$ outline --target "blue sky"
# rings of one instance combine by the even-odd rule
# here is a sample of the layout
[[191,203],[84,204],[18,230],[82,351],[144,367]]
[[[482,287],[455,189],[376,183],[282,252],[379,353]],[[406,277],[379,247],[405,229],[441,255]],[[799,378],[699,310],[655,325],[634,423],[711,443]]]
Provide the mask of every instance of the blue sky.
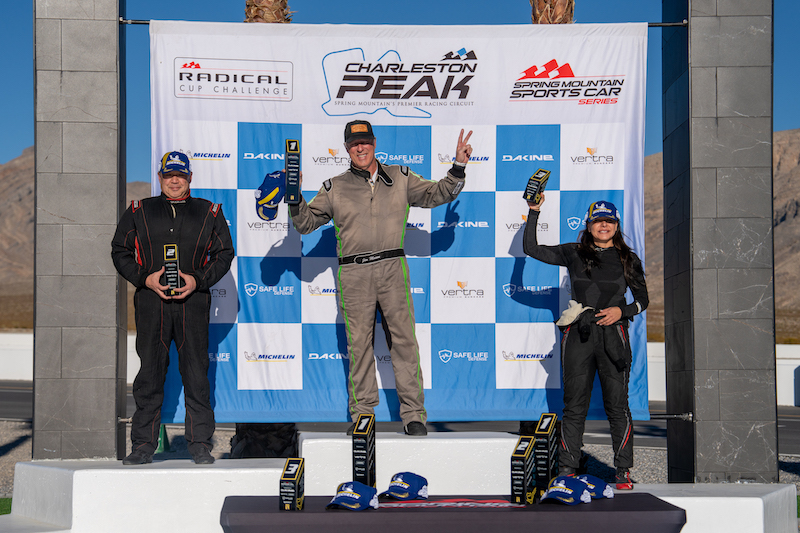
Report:
[[[530,6],[528,0],[497,0],[493,2],[409,0],[401,2],[369,2],[346,0],[290,0],[290,8],[294,11],[293,22],[305,24],[332,23],[369,24],[423,24],[446,25],[495,24],[530,24]],[[5,74],[0,99],[0,165],[18,156],[24,148],[33,145],[33,1],[10,0],[4,10],[6,15],[0,22],[0,70]],[[147,25],[131,25],[124,28],[126,55],[124,59],[127,73],[127,172],[129,181],[148,180],[150,164],[149,40]],[[800,79],[796,32],[800,22],[800,0],[774,0],[775,19],[774,72],[774,131],[800,128],[800,108],[795,89]],[[158,19],[239,22],[243,21],[245,0],[197,0],[190,4],[157,0],[127,0],[123,16],[127,19],[145,20]],[[659,22],[661,18],[661,0],[614,0],[610,9],[608,0],[578,0],[576,4],[576,23]],[[648,37],[648,78],[645,151],[647,155],[661,151],[661,29],[651,28]]]

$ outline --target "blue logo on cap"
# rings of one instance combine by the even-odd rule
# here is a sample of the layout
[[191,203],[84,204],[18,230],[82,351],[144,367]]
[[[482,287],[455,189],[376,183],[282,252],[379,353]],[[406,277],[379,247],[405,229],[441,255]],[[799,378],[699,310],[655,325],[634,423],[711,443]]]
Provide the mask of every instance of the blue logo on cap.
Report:
[[380,494],[380,498],[393,498],[399,500],[428,499],[428,493],[427,480],[422,476],[409,472],[401,472],[393,476],[388,489],[384,492]]
[[281,170],[272,172],[266,175],[260,187],[255,192],[256,206],[256,212],[261,219],[269,221],[274,219],[277,215],[278,205],[284,198],[286,186],[285,181],[285,172]]
[[553,500],[569,505],[576,505],[580,503],[590,503],[592,498],[589,491],[585,483],[572,476],[558,476],[551,481],[547,490],[540,501]]
[[589,208],[586,216],[587,222],[593,222],[598,219],[604,218],[611,219],[615,221],[619,221],[619,214],[617,209],[613,203],[606,201],[593,202]]
[[188,176],[191,172],[190,167],[190,162],[188,156],[181,152],[173,151],[165,154],[162,158],[159,173],[164,174],[174,171],[180,172]]
[[371,508],[377,509],[379,505],[376,489],[356,481],[342,483],[338,486],[336,495],[326,507],[327,509],[338,508],[359,511]]

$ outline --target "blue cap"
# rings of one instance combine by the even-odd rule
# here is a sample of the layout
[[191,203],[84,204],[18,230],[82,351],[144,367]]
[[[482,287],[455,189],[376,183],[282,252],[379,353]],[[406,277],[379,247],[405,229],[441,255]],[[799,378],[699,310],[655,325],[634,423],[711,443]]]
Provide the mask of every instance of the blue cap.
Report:
[[336,495],[326,507],[327,509],[338,508],[359,511],[371,508],[377,509],[379,505],[376,489],[356,481],[342,483],[338,486]]
[[595,476],[587,474],[582,474],[575,477],[584,483],[589,491],[590,495],[592,499],[609,498],[614,498],[614,490],[606,482]]
[[285,173],[282,169],[266,175],[260,187],[255,191],[256,205],[256,211],[259,217],[264,220],[273,220],[277,215],[278,205],[284,198],[286,187]]
[[558,476],[551,481],[547,490],[542,497],[540,501],[553,500],[569,505],[575,505],[581,503],[590,503],[592,498],[589,491],[585,483],[572,476]]
[[409,472],[402,472],[394,475],[391,480],[387,490],[379,495],[380,498],[391,498],[399,500],[428,499],[428,493],[427,480],[422,476]]
[[620,220],[619,213],[613,203],[606,201],[599,201],[591,204],[587,212],[586,219],[587,224],[602,218],[611,219],[617,222]]
[[185,174],[187,176],[191,174],[190,163],[188,156],[181,152],[174,151],[166,153],[162,158],[160,166],[159,173],[164,174],[175,171]]

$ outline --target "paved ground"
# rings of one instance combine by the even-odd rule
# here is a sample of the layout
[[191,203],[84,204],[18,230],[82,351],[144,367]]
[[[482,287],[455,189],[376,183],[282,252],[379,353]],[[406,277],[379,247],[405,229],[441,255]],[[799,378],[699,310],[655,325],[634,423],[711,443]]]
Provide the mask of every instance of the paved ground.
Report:
[[[31,461],[31,439],[32,431],[30,422],[0,421],[0,498],[10,498],[13,492],[14,466],[17,462]],[[183,426],[167,426],[167,432],[170,443],[170,451],[155,456],[159,459],[185,459],[190,457],[183,434]],[[216,430],[214,438],[214,450],[212,454],[217,458],[227,458],[230,451],[230,440],[234,433],[233,428],[222,428]]]
[[[31,426],[30,422],[0,421],[0,497],[12,497],[14,466],[17,462],[31,460]],[[667,465],[666,450],[653,448],[637,447],[635,451],[635,466],[631,473],[634,481],[641,483],[667,483]],[[605,479],[613,479],[613,459],[611,446],[587,444],[584,449],[590,456],[589,473]],[[166,426],[170,444],[170,451],[156,456],[160,459],[189,458],[182,426]],[[790,456],[780,455],[779,459],[780,479],[781,483],[794,483],[800,490],[800,456]],[[234,433],[233,427],[217,427],[215,435],[213,455],[217,458],[227,458],[230,451],[230,440]]]

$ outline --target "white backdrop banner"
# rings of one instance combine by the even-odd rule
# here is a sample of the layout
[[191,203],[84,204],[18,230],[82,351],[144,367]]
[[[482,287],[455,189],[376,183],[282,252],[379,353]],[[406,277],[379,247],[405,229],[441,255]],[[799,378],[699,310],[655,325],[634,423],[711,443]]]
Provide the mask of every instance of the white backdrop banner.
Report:
[[[538,223],[538,237],[545,245],[576,241],[590,202],[610,200],[622,211],[624,233],[640,257],[644,257],[643,190],[646,24],[523,26],[380,26],[151,22],[152,161],[171,150],[186,151],[193,164],[192,195],[222,203],[238,254],[228,275],[213,288],[209,352],[214,408],[219,422],[347,421],[347,345],[337,306],[335,237],[332,223],[302,237],[292,229],[285,203],[274,220],[264,220],[256,209],[255,194],[267,174],[284,167],[284,139],[301,140],[304,197],[310,201],[324,182],[350,166],[343,144],[344,124],[353,119],[370,120],[377,138],[376,153],[382,163],[404,165],[427,178],[440,179],[452,164],[459,129],[474,130],[466,186],[456,202],[431,210],[410,209],[405,239],[430,421],[537,419],[541,412],[561,412],[560,334],[553,322],[570,299],[566,270],[525,257],[521,243],[528,210],[522,194],[529,177],[539,168],[550,170],[546,206]],[[629,400],[635,418],[648,418],[645,317],[640,315],[630,326],[634,358]],[[382,402],[376,411],[379,420],[400,420],[389,351],[378,326],[375,349]],[[171,365],[162,420],[181,422],[185,413],[177,364]],[[604,418],[599,389],[596,385],[589,417]],[[154,195],[159,193],[155,162],[152,179]]]

